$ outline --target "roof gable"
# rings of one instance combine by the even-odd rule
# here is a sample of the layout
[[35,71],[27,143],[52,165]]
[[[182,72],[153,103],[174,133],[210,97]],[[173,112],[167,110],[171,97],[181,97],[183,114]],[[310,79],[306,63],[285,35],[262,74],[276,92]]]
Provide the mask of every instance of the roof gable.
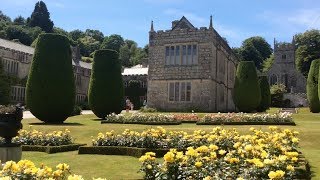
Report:
[[195,29],[195,28],[184,16],[174,25],[176,26],[172,27],[172,30],[179,29]]

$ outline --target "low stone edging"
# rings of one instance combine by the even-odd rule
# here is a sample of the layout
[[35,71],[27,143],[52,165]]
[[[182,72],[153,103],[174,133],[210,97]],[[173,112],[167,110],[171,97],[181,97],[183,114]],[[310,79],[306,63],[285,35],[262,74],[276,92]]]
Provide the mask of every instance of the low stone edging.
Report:
[[136,157],[140,157],[146,153],[147,152],[152,152],[156,153],[156,157],[162,157],[171,149],[158,149],[142,148],[132,147],[114,146],[80,146],[79,149],[78,154],[91,154],[110,155],[123,155]]
[[70,145],[52,146],[48,146],[30,145],[22,145],[22,151],[35,151],[44,152],[49,154],[62,152],[73,151],[78,150],[80,146],[84,146],[87,144],[70,144]]

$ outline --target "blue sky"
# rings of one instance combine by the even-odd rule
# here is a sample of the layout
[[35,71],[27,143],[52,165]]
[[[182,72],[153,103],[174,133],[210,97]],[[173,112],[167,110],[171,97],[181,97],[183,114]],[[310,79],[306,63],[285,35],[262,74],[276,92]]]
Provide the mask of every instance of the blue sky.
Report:
[[[148,32],[150,28],[150,21],[154,21],[155,30],[165,30],[171,28],[171,21],[179,19],[184,15],[195,27],[208,27],[210,15],[213,15],[213,25],[220,35],[227,39],[231,47],[239,47],[244,39],[253,36],[262,36],[273,46],[273,37],[280,41],[291,41],[293,35],[312,28],[320,29],[320,0],[221,0],[135,0],[119,0],[115,1],[111,0],[44,0],[51,14],[51,18],[57,26],[69,31],[76,29],[84,30],[88,28],[101,30],[105,35],[115,34],[119,34],[127,39],[131,39],[137,42],[139,46],[143,46],[148,43]],[[6,14],[13,18],[19,15],[27,18],[32,13],[36,0],[0,0],[0,9]]]

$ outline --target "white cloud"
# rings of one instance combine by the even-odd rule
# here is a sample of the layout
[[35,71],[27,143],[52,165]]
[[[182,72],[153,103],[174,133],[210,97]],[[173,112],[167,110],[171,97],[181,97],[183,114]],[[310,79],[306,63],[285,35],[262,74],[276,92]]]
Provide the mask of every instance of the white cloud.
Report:
[[261,14],[258,15],[258,18],[265,20],[266,22],[277,26],[287,30],[293,31],[298,31],[302,29],[320,28],[320,9],[300,9],[290,12],[284,11],[280,12],[266,11]]

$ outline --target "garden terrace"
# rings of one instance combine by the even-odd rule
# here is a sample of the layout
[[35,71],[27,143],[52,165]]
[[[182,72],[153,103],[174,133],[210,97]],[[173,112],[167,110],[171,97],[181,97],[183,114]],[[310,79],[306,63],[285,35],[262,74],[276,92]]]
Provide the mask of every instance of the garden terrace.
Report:
[[[80,155],[75,151],[71,152],[67,152],[54,154],[48,154],[41,152],[23,152],[22,159],[28,159],[32,161],[38,166],[42,163],[49,166],[53,167],[62,162],[67,163],[72,169],[72,173],[83,175],[85,179],[90,179],[93,177],[104,177],[110,179],[119,179],[119,177],[126,179],[140,179],[143,177],[143,173],[137,173],[141,164],[138,160],[138,158],[128,156],[104,155],[96,155],[86,154]],[[105,132],[113,130],[117,134],[121,133],[126,129],[140,132],[147,129],[154,128],[156,126],[134,124],[130,125],[124,124],[110,124],[102,125],[95,115],[82,115],[68,118],[64,124],[60,125],[45,125],[36,119],[25,119],[22,121],[24,125],[24,129],[28,129],[28,125],[32,124],[34,129],[41,131],[63,131],[66,127],[70,130],[73,138],[78,143],[92,144],[92,136],[96,136],[100,132]],[[313,174],[313,178],[318,179],[320,178],[320,143],[317,141],[320,136],[320,121],[318,114],[309,113],[308,109],[300,109],[298,113],[292,115],[297,126],[281,126],[281,129],[288,129],[300,132],[299,137],[299,149],[310,163]],[[180,125],[169,126],[164,126],[167,131],[183,131],[190,133],[197,129],[208,131],[210,131],[217,126],[211,125],[198,126],[189,123],[185,124],[184,123]],[[240,134],[247,134],[250,127],[264,131],[268,130],[268,126],[259,125],[241,126],[231,126],[224,126],[225,129],[237,128]],[[272,109],[268,112],[276,113],[279,109]],[[199,113],[200,117],[204,115],[203,113]]]

